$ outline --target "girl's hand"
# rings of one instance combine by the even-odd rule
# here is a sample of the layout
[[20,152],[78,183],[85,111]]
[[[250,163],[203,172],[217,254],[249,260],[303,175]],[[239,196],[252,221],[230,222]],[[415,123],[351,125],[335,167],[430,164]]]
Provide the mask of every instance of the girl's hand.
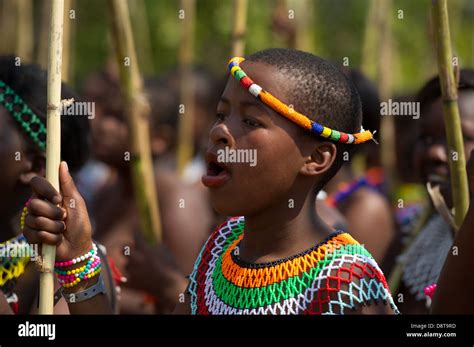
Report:
[[61,196],[47,180],[41,177],[34,177],[30,184],[32,188],[34,196],[28,205],[28,214],[25,220],[25,227],[23,232],[29,243],[57,245],[56,260],[61,261],[72,259],[88,252],[92,247],[91,230],[91,226],[84,200],[77,190],[66,163],[62,162],[59,169],[59,176]]

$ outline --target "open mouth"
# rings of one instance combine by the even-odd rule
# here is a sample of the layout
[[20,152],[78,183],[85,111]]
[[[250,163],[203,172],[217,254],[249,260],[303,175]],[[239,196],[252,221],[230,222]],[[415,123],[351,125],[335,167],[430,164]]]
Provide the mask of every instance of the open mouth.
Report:
[[225,168],[220,165],[219,164],[214,162],[209,162],[207,168],[207,175],[210,176],[217,176],[224,171],[225,171]]
[[221,186],[227,182],[231,177],[229,168],[225,164],[217,162],[217,157],[211,153],[206,153],[207,169],[206,174],[202,176],[202,181],[204,185],[210,188],[215,188]]

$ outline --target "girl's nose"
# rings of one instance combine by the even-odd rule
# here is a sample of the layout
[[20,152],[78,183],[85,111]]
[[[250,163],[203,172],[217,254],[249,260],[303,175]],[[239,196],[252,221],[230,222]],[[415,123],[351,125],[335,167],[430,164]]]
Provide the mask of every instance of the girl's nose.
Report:
[[221,124],[215,124],[210,131],[209,137],[212,144],[217,145],[222,145],[233,148],[235,144],[235,141],[228,128],[224,123],[219,123]]

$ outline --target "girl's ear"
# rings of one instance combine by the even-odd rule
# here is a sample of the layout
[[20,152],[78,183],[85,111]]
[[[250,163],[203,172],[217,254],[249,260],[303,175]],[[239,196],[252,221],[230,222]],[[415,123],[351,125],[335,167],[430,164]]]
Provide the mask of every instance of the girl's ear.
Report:
[[307,157],[303,165],[300,170],[300,174],[307,176],[317,176],[322,174],[328,171],[332,166],[335,160],[337,153],[337,149],[335,144],[331,142],[324,141],[317,144],[316,148],[314,150],[311,155]]
[[45,177],[45,168],[46,160],[45,153],[40,153],[34,152],[36,153],[25,153],[21,160],[22,165],[21,168],[21,172],[19,178],[20,182],[25,185],[29,185],[30,181],[33,177],[38,176]]

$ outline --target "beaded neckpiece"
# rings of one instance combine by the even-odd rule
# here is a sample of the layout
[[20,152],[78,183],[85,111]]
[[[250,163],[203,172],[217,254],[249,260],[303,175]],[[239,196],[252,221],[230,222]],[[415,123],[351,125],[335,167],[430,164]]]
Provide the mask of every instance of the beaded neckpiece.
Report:
[[20,97],[16,94],[14,90],[1,80],[0,81],[0,104],[6,108],[15,120],[19,123],[21,127],[42,151],[45,151],[46,147],[46,128],[44,124],[41,120]]
[[203,248],[196,262],[190,278],[190,289],[192,314],[343,314],[360,306],[378,302],[389,304],[394,312],[398,313],[383,274],[370,254],[346,232],[336,232],[317,245],[294,256],[270,263],[259,264],[249,263],[241,259],[236,252],[239,242],[244,238],[244,217],[230,219],[216,229]]
[[298,112],[291,107],[282,102],[253,81],[243,70],[240,65],[245,59],[241,57],[235,57],[230,60],[228,65],[230,72],[240,84],[240,85],[246,89],[255,97],[260,100],[266,105],[278,113],[300,126],[322,137],[332,140],[332,141],[347,144],[359,144],[373,139],[373,135],[370,131],[366,130],[359,133],[352,134],[348,134],[341,131],[334,130],[320,124],[312,120],[308,117]]
[[20,235],[0,244],[0,286],[3,291],[7,292],[13,286],[15,282],[24,272],[26,266],[30,259],[29,254],[29,246],[24,236]]

